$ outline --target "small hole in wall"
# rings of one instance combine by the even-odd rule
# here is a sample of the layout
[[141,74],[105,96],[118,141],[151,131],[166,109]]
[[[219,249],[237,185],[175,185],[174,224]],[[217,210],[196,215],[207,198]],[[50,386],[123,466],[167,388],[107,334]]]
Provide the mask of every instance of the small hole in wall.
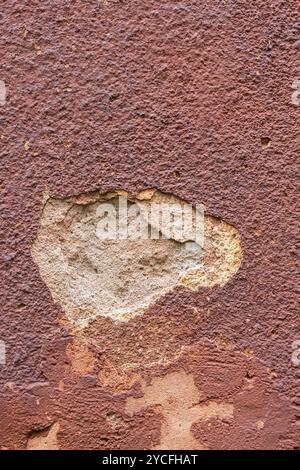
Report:
[[21,311],[27,306],[25,304],[21,303],[17,305],[16,309],[17,311]]
[[109,101],[112,102],[118,99],[119,95],[118,93],[111,93],[109,96]]
[[270,147],[271,145],[271,139],[268,137],[261,137],[261,144],[262,148],[264,148],[265,149]]
[[247,379],[252,379],[254,376],[253,372],[251,371],[247,371],[246,376]]

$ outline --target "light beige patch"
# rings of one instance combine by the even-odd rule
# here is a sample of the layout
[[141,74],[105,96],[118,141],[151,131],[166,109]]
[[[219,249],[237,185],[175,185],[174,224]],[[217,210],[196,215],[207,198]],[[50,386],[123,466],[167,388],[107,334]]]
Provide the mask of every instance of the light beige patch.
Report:
[[137,413],[143,409],[150,406],[156,406],[163,417],[161,432],[161,440],[159,445],[154,449],[169,450],[206,449],[207,447],[196,439],[191,432],[191,426],[199,420],[206,421],[214,417],[221,419],[233,417],[233,405],[228,403],[212,401],[202,404],[198,402],[201,398],[201,394],[197,387],[195,386],[193,376],[184,372],[175,372],[162,377],[153,378],[150,386],[143,385],[142,389],[143,397],[138,399],[131,397],[127,398],[125,411],[130,415]]
[[242,257],[242,252],[239,234],[235,228],[221,220],[210,216],[205,216],[204,231],[204,258],[203,267],[188,273],[183,276],[182,283],[191,289],[197,290],[201,287],[213,287],[217,285],[224,286],[238,270],[240,266]]
[[27,450],[59,450],[59,446],[57,437],[59,430],[59,423],[54,423],[51,427],[46,430],[42,431],[36,432],[28,439],[27,444]]
[[[102,195],[96,192],[65,199],[56,199],[48,196],[44,206],[37,236],[32,247],[32,257],[39,267],[41,275],[51,292],[54,300],[61,305],[73,327],[84,327],[100,316],[109,317],[116,321],[127,321],[137,315],[141,314],[156,300],[179,285],[195,290],[202,287],[223,286],[237,271],[241,263],[242,253],[239,235],[236,229],[223,221],[210,216],[204,217],[204,248],[198,243],[192,243],[193,250],[186,248],[191,245],[187,236],[177,237],[172,227],[171,232],[173,238],[167,239],[163,237],[170,226],[159,228],[154,221],[148,221],[148,231],[157,230],[161,239],[99,239],[98,224],[104,219],[99,214],[108,202],[115,210],[118,218],[117,196],[127,196],[131,204],[142,210],[149,208],[151,204],[176,204],[184,209],[188,204],[176,196],[162,193],[154,189],[143,190],[135,199],[125,191],[119,190]],[[133,214],[130,221],[135,222]],[[193,214],[195,220],[195,208]]]
[[64,392],[65,388],[65,387],[64,383],[61,379],[58,384],[58,389],[60,392]]

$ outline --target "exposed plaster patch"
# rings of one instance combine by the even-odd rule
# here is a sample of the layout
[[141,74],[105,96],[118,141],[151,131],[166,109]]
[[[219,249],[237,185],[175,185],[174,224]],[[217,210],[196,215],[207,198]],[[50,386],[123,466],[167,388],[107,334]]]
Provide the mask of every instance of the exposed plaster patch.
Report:
[[140,381],[141,379],[140,375],[130,370],[123,369],[121,370],[114,365],[109,359],[106,359],[104,364],[98,375],[98,379],[99,383],[103,388],[117,392],[131,389],[135,382]]
[[127,321],[135,316],[144,312],[150,304],[179,284],[194,290],[204,287],[223,285],[235,274],[240,265],[242,254],[239,235],[235,228],[219,219],[205,215],[204,224],[204,248],[195,243],[193,252],[185,249],[186,239],[102,240],[97,237],[97,224],[99,220],[99,207],[107,202],[115,203],[117,195],[125,195],[132,202],[144,208],[151,203],[171,203],[187,204],[178,197],[160,192],[154,189],[143,190],[135,199],[123,190],[102,194],[97,192],[64,199],[58,199],[47,196],[45,203],[37,236],[32,248],[32,255],[40,270],[41,276],[49,288],[55,301],[61,305],[71,323],[76,327],[86,327],[90,321],[100,317],[109,317],[116,321]]
[[193,375],[182,371],[169,374],[163,377],[156,377],[152,379],[152,384],[147,387],[144,383],[142,388],[143,396],[140,398],[128,397],[125,410],[130,416],[150,406],[156,406],[163,417],[161,432],[161,439],[160,444],[154,449],[173,449],[177,450],[192,449],[206,449],[207,447],[194,437],[191,431],[192,425],[198,421],[207,421],[212,418],[227,419],[233,417],[233,405],[229,403],[211,401],[203,403],[198,403],[201,398],[201,393],[195,385]]

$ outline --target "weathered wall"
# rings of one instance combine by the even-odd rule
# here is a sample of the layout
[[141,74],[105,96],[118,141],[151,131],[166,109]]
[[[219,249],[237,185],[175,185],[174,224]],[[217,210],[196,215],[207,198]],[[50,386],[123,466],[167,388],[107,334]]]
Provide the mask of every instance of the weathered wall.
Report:
[[[1,123],[1,339],[6,345],[6,365],[0,365],[0,449],[46,448],[63,449],[193,448],[299,449],[299,367],[291,363],[292,342],[300,338],[297,298],[296,244],[299,212],[296,205],[297,161],[299,150],[299,108],[291,104],[291,83],[300,74],[300,9],[298,1],[131,0],[125,1],[7,1],[1,8],[1,77],[7,88],[7,103],[0,107]],[[55,201],[96,191],[101,194],[121,188],[136,197],[143,189],[154,188],[189,202],[204,205],[207,217],[237,232],[243,251],[240,269],[225,282],[190,289],[179,284],[148,305],[142,313],[121,323],[100,315],[85,329],[74,328],[66,307],[53,292],[40,260],[43,244],[35,252],[46,192]]]

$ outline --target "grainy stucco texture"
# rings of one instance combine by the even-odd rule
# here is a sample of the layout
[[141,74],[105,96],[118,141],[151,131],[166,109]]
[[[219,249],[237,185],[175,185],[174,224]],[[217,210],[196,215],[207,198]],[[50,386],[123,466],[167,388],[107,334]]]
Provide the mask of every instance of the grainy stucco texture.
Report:
[[[296,250],[299,230],[299,208],[297,202],[300,108],[291,104],[291,84],[300,75],[300,3],[295,0],[221,0],[130,0],[18,1],[8,0],[1,5],[0,19],[1,31],[0,78],[7,85],[7,103],[0,107],[1,125],[1,233],[0,340],[6,343],[6,364],[0,366],[0,449],[296,449],[300,447],[300,367],[291,362],[293,341],[300,340],[298,281]],[[58,200],[97,192],[101,194],[121,188],[134,196],[150,187],[193,204],[204,204],[206,215],[232,227],[239,234],[242,250],[241,266],[226,284],[190,289],[180,284],[156,299],[141,314],[120,323],[101,315],[84,329],[74,328],[61,302],[54,298],[32,254],[43,215],[45,193]]]

